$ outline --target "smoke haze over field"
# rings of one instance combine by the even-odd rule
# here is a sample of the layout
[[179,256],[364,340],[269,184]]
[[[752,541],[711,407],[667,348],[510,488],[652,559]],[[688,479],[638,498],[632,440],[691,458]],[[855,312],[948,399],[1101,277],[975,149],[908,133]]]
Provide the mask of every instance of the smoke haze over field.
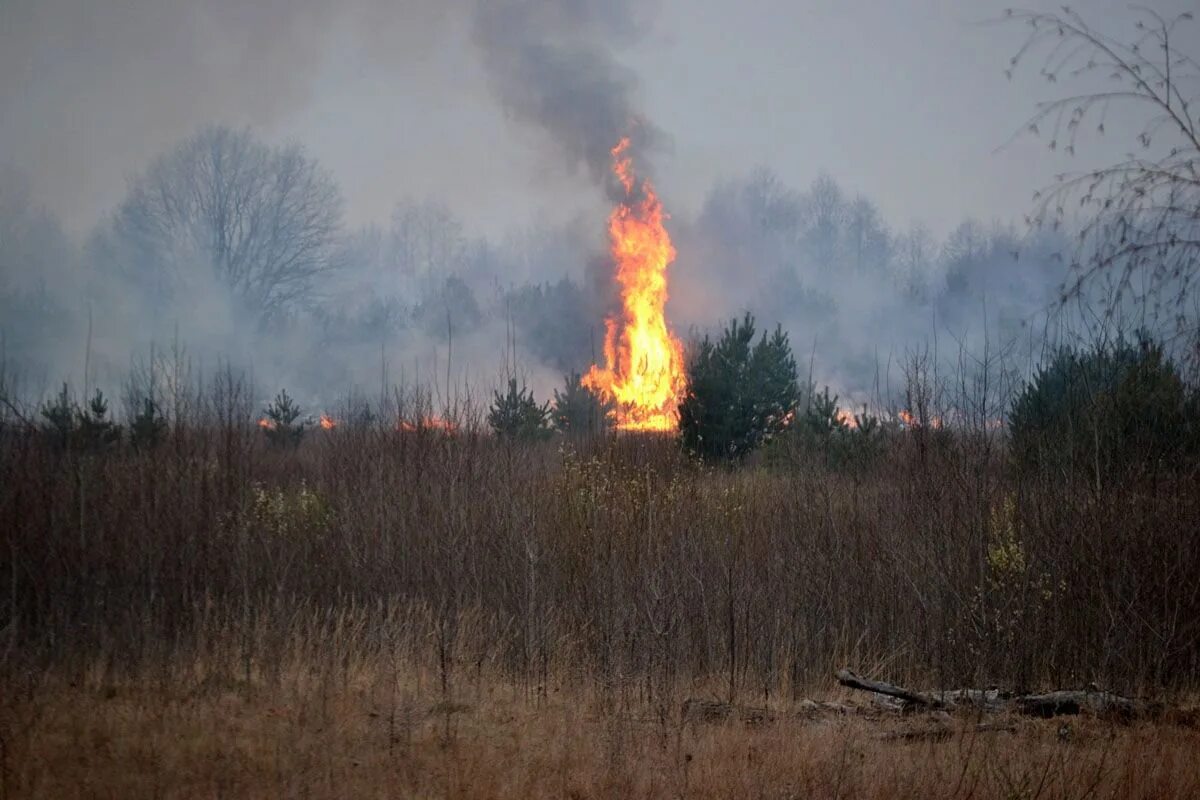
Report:
[[[914,0],[897,3],[692,0],[273,0],[250,4],[229,0],[5,0],[0,6],[0,305],[6,356],[40,393],[64,377],[80,385],[90,317],[92,382],[107,386],[154,342],[182,339],[209,367],[222,357],[253,367],[257,381],[273,389],[286,384],[309,402],[329,402],[353,385],[378,386],[381,367],[439,374],[492,386],[514,340],[521,369],[544,397],[563,371],[586,368],[596,349],[611,288],[605,284],[604,225],[610,202],[609,151],[621,135],[633,135],[638,168],[655,179],[680,253],[672,274],[671,320],[681,332],[709,330],[746,308],[789,329],[798,355],[814,349],[814,378],[858,399],[877,392],[881,365],[936,334],[974,346],[987,335],[1026,341],[1062,279],[1061,240],[1027,238],[1021,221],[1033,192],[1058,171],[1110,160],[1129,148],[1119,111],[1110,122],[1116,135],[1093,143],[1071,163],[1031,136],[1001,148],[1040,99],[1059,93],[1029,69],[1008,82],[1003,73],[1021,32],[978,22],[1000,17],[1004,4]],[[329,184],[337,231],[319,240],[321,259],[338,270],[313,275],[311,295],[266,320],[249,302],[264,291],[251,276],[272,274],[255,241],[213,249],[196,227],[213,209],[147,200],[190,179],[177,154],[187,141],[206,165],[253,164],[256,200],[264,210],[285,176],[310,175],[314,186]],[[1132,25],[1125,3],[1097,0],[1082,12],[1117,33]],[[245,129],[252,139],[218,156],[203,131]],[[1155,6],[1169,16],[1191,5],[1173,0]],[[214,271],[243,281],[234,291]]]

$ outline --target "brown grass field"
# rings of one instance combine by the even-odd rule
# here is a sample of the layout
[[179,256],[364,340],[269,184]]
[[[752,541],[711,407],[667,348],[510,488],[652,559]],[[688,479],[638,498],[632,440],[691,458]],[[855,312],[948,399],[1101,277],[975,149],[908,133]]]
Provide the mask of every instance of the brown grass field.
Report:
[[98,672],[80,685],[47,683],[25,702],[8,703],[9,724],[19,718],[22,729],[7,747],[6,796],[72,798],[210,797],[767,798],[848,797],[879,798],[1192,798],[1200,795],[1200,731],[1190,723],[1120,724],[1097,720],[1015,720],[1013,732],[975,733],[969,720],[955,721],[944,739],[907,741],[899,736],[926,728],[924,717],[838,715],[810,717],[781,703],[768,721],[729,720],[712,723],[685,719],[676,708],[661,714],[635,703],[613,709],[592,692],[554,688],[541,698],[487,675],[460,688],[456,703],[440,702],[437,675],[406,674],[355,663],[341,676],[315,675],[299,666],[270,686],[196,679],[105,681]]
[[[456,433],[349,425],[308,435],[297,451],[267,447],[243,388],[218,380],[155,449],[63,450],[23,425],[0,429],[0,800],[21,797],[774,797],[1183,798],[1200,796],[1200,737],[1188,708],[1200,681],[1200,488],[1196,473],[1148,471],[1105,482],[1090,475],[1022,473],[1010,468],[997,430],[892,430],[867,461],[778,447],[738,469],[698,465],[665,438],[633,437],[520,445],[477,433],[468,422]],[[841,666],[916,687],[1076,688],[1094,684],[1176,709],[1156,719],[1121,723],[1091,718],[1013,719],[1014,731],[976,732],[974,719],[901,716],[836,687],[831,672]],[[725,720],[707,721],[682,713],[688,698],[722,701],[738,709]],[[841,701],[849,712],[814,711],[806,698]]]

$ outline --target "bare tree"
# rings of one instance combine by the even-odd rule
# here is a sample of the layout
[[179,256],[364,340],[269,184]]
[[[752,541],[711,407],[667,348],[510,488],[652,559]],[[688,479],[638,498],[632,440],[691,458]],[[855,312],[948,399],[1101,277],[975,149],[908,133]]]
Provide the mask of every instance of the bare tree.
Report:
[[427,292],[433,287],[440,286],[449,277],[461,272],[465,264],[468,242],[461,223],[449,209],[437,203],[404,201],[397,204],[392,216],[390,240],[395,267],[398,273],[407,277],[414,288],[421,292]]
[[1012,58],[1008,75],[1028,60],[1040,61],[1040,73],[1049,83],[1068,78],[1087,88],[1038,105],[1024,130],[1049,137],[1049,146],[1072,155],[1085,125],[1103,135],[1109,110],[1122,107],[1136,115],[1138,153],[1101,169],[1058,175],[1052,185],[1036,195],[1031,224],[1059,229],[1069,224],[1069,215],[1082,214],[1070,277],[1063,287],[1063,300],[1073,298],[1099,279],[1107,286],[1110,314],[1124,298],[1149,303],[1153,311],[1170,310],[1179,326],[1186,324],[1187,300],[1200,265],[1200,119],[1195,110],[1200,101],[1200,68],[1194,56],[1179,49],[1194,15],[1188,12],[1169,19],[1146,7],[1134,6],[1139,18],[1128,39],[1114,38],[1089,25],[1079,13],[1067,6],[1057,13],[1009,10],[1007,19],[1022,22],[1031,28],[1023,45]]
[[335,266],[342,205],[339,190],[331,177],[297,145],[271,147],[255,139],[249,132],[210,126],[153,162],[147,171],[133,182],[130,192],[118,210],[108,241],[127,268],[144,279],[150,273],[160,295],[175,297],[189,284],[187,272],[209,266],[213,276],[250,310],[267,318],[311,297],[320,278]]

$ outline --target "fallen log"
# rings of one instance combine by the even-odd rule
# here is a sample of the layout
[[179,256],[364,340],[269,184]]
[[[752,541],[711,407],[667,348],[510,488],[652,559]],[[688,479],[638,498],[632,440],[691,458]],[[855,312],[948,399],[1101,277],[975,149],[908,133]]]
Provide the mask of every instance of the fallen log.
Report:
[[1059,690],[1046,693],[1014,697],[1013,702],[1022,714],[1046,718],[1062,715],[1090,714],[1095,716],[1131,719],[1148,716],[1162,710],[1157,705],[1099,690]]
[[849,669],[840,669],[834,674],[840,685],[900,700],[902,711],[910,707],[947,711],[963,708],[971,708],[992,713],[1010,713],[1047,718],[1056,716],[1084,714],[1101,717],[1131,719],[1154,715],[1162,711],[1162,706],[1096,689],[1074,690],[1059,690],[1036,694],[1016,695],[995,689],[961,689],[932,692],[921,692],[885,682],[863,678]]
[[848,669],[843,668],[836,672],[836,678],[841,685],[860,690],[868,691],[898,699],[908,704],[927,708],[938,709],[946,708],[948,704],[935,696],[927,695],[884,682],[867,679],[862,677]]

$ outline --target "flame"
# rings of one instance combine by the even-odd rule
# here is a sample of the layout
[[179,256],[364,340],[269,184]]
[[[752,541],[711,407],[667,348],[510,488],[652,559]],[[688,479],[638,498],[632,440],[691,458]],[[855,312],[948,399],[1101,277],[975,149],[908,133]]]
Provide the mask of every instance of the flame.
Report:
[[457,433],[458,425],[454,422],[435,415],[427,415],[414,420],[399,419],[395,429],[401,432],[410,433],[422,430],[435,430],[450,434]]
[[259,427],[265,430],[275,430],[277,426],[275,422],[267,418],[260,418],[257,423]]
[[[914,429],[923,427],[922,422],[909,411],[905,409],[901,409],[897,414],[898,420],[904,427]],[[929,427],[940,430],[943,426],[943,421],[940,415],[933,415],[929,421]]]
[[858,427],[858,421],[855,415],[850,411],[843,409],[836,409],[836,420],[848,428],[855,429]]
[[322,429],[327,430],[331,430],[337,427],[337,421],[326,414],[322,414],[319,419],[319,424]]
[[621,319],[607,318],[604,348],[605,366],[593,365],[581,383],[615,404],[615,425],[622,430],[674,431],[678,423],[678,403],[686,388],[682,344],[669,330],[663,313],[668,296],[666,270],[677,254],[663,223],[667,216],[649,181],[637,179],[628,150],[631,141],[624,137],[613,150],[613,171],[627,196],[609,215],[610,246],[622,299]]

